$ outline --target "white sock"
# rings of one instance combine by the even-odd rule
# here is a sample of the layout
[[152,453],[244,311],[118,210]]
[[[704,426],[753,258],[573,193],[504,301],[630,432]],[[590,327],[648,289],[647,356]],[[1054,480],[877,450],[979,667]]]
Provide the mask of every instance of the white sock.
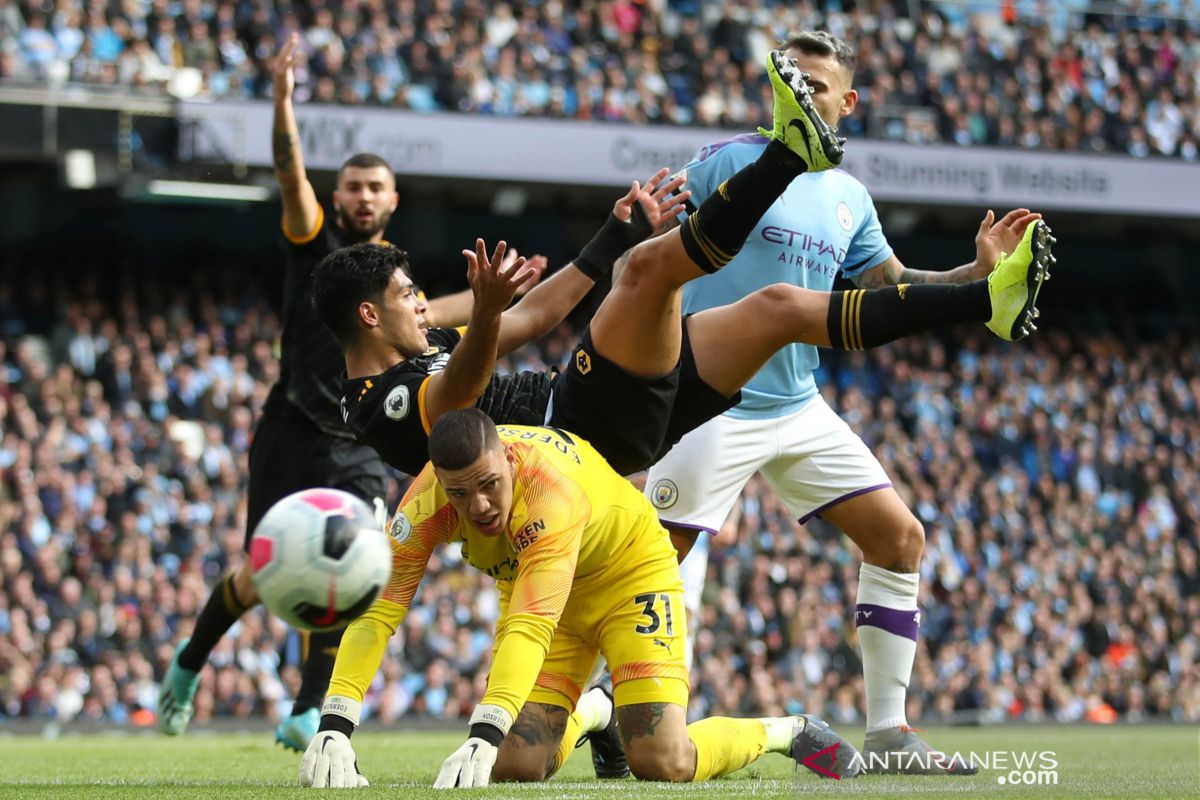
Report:
[[579,719],[584,733],[602,730],[609,724],[613,710],[613,706],[607,695],[598,687],[590,690],[582,695],[576,705],[575,712]]
[[800,717],[791,716],[776,718],[759,718],[758,720],[766,730],[766,751],[790,756],[792,740],[800,730],[799,726],[805,725],[805,720]]
[[683,582],[685,607],[689,617],[685,650],[685,664],[690,674],[693,664],[695,639],[699,628],[700,613],[709,557],[709,534],[705,531],[700,531],[696,542],[680,566],[681,577]]
[[897,573],[864,563],[860,570],[856,612],[856,624],[862,654],[867,706],[867,731],[907,725],[905,706],[906,693],[915,657],[920,615],[917,605],[919,574]]

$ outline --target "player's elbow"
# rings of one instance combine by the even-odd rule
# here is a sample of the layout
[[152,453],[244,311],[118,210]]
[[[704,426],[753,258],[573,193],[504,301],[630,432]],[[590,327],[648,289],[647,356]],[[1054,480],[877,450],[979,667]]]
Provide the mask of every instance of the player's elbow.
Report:
[[663,256],[658,249],[661,245],[658,239],[652,239],[638,244],[618,259],[615,271],[614,286],[620,286],[635,291],[651,285],[654,281],[663,279],[664,274],[660,264]]

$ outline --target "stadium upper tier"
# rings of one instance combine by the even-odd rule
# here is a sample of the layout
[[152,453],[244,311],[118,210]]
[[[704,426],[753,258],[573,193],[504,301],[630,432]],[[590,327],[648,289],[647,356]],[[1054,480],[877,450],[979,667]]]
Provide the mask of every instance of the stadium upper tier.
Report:
[[[134,86],[179,97],[264,98],[271,92],[264,62],[291,31],[302,36],[296,95],[301,102],[365,104],[406,109],[749,129],[769,118],[771,95],[761,68],[767,50],[790,29],[827,28],[857,47],[859,106],[842,125],[844,134],[922,143],[930,141],[1200,159],[1200,5],[1193,0],[1152,3],[918,2],[840,3],[673,0],[617,0],[490,3],[476,0],[303,0],[295,4],[228,0],[127,0],[106,4],[59,0],[52,11],[11,0],[0,6],[0,81],[48,84],[71,82]],[[871,6],[879,13],[837,9]]]

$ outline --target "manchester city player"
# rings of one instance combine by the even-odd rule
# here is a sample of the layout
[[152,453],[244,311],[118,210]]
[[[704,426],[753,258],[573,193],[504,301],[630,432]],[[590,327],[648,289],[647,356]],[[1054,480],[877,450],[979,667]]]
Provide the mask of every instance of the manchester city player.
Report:
[[[812,375],[819,362],[816,347],[792,343],[776,353],[742,391],[741,404],[688,434],[649,474],[645,488],[680,551],[686,551],[700,531],[717,532],[750,477],[758,470],[802,523],[818,515],[843,530],[863,551],[855,615],[863,657],[867,708],[866,754],[895,754],[896,771],[908,771],[908,764],[929,763],[939,775],[962,768],[941,769],[934,759],[904,758],[906,754],[932,752],[906,723],[905,696],[915,656],[919,626],[918,571],[924,545],[924,529],[893,488],[889,477],[865,444],[820,397]],[[987,277],[1004,250],[1013,251],[1028,226],[1041,217],[1024,209],[1012,211],[997,223],[989,210],[976,235],[977,260],[943,273],[906,268],[891,250],[866,187],[845,171],[833,170],[800,175],[764,215],[735,259],[720,272],[689,283],[684,290],[684,314],[692,314],[738,301],[770,284],[783,283],[829,292],[839,272],[865,288],[927,283],[963,283]],[[854,110],[858,97],[852,86],[856,55],[845,42],[824,32],[799,32],[786,41],[787,52],[808,75],[818,112],[832,126]],[[759,157],[768,141],[760,135],[745,135],[704,147],[685,168],[692,197],[705,198],[733,174]],[[707,561],[706,541],[684,563],[684,583],[692,589],[688,607],[695,610]]]

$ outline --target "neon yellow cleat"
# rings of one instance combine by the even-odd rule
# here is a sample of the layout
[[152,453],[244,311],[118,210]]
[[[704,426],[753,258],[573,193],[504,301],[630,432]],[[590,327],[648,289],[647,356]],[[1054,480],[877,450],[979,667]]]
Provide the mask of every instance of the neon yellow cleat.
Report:
[[795,62],[780,51],[772,51],[768,56],[767,71],[774,93],[774,128],[770,131],[760,129],[760,133],[784,144],[804,160],[810,172],[824,171],[839,166],[844,154],[844,139],[840,139],[820,116],[811,100],[812,89],[807,80],[808,76],[799,70]]
[[1038,220],[1028,226],[1020,243],[1012,254],[1002,254],[988,278],[988,286],[993,314],[986,326],[1003,340],[1018,341],[1037,330],[1034,320],[1040,315],[1035,304],[1043,282],[1049,279],[1049,268],[1055,261],[1050,249],[1056,240],[1044,221]]

